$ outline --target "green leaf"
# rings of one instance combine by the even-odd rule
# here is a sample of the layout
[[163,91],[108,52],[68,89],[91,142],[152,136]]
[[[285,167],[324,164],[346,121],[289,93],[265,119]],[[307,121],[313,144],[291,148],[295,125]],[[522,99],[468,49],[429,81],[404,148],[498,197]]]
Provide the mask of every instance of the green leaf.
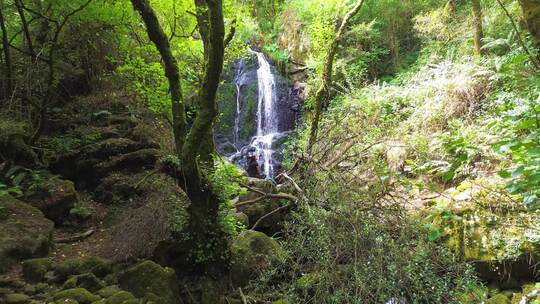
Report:
[[510,178],[512,176],[510,172],[506,170],[502,170],[498,172],[498,175],[502,178]]
[[428,234],[428,240],[432,242],[437,240],[444,235],[442,229],[438,228],[434,228],[432,227]]

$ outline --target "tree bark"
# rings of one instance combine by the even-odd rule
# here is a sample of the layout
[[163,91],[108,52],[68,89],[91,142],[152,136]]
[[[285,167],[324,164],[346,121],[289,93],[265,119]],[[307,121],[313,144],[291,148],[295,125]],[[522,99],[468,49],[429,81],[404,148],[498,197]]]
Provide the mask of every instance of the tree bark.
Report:
[[2,46],[4,54],[4,68],[5,76],[4,74],[5,81],[4,85],[5,93],[5,97],[11,96],[13,88],[13,71],[11,57],[10,47],[6,25],[4,17],[4,13],[3,8],[4,2],[0,0],[0,27],[2,34]]
[[540,1],[536,0],[520,0],[519,2],[522,9],[527,28],[530,33],[535,40],[537,47],[540,47]]
[[151,41],[156,45],[164,62],[166,74],[171,91],[173,110],[173,123],[178,156],[181,162],[181,176],[179,176],[179,183],[191,201],[188,211],[190,218],[187,230],[190,240],[191,260],[198,258],[203,270],[208,270],[208,266],[214,264],[226,244],[226,240],[222,237],[218,217],[220,199],[213,191],[204,168],[201,164],[206,160],[211,159],[213,150],[208,149],[209,142],[205,139],[213,137],[213,124],[218,114],[216,97],[224,60],[224,43],[225,31],[222,4],[222,0],[194,0],[197,11],[197,20],[199,31],[204,47],[205,66],[203,79],[197,97],[198,113],[188,134],[185,111],[180,88],[178,65],[171,52],[168,39],[161,27],[155,13],[147,0],[131,0],[134,7],[141,15]]
[[483,36],[482,15],[482,10],[480,0],[472,0],[471,5],[472,3],[472,12],[474,28],[474,52],[476,56],[482,56],[482,40]]
[[172,117],[173,127],[173,133],[176,151],[179,156],[181,155],[187,131],[187,122],[180,81],[180,75],[177,62],[171,51],[169,41],[161,26],[157,17],[148,0],[131,0],[134,7],[140,14],[146,26],[149,39],[154,43],[160,54],[164,63],[165,74],[168,80],[171,94]]
[[207,166],[212,156],[208,148],[208,140],[203,140],[213,137],[213,125],[218,113],[216,97],[224,60],[224,45],[225,31],[222,4],[222,0],[195,0],[198,16],[198,27],[204,44],[205,66],[203,81],[197,97],[198,110],[195,120],[186,140],[182,154],[182,168],[185,178],[186,191],[192,202],[189,207],[190,221],[190,232],[200,240],[202,245],[206,242],[215,241],[211,238],[220,237],[216,235],[218,228],[218,220],[219,200],[213,191],[205,173],[201,168],[201,164]]
[[315,99],[316,105],[315,114],[312,122],[310,136],[308,144],[308,152],[311,152],[317,138],[318,126],[320,121],[323,108],[329,98],[330,88],[332,84],[332,77],[334,60],[344,34],[352,19],[360,10],[365,1],[363,0],[358,0],[354,7],[349,11],[346,14],[342,20],[339,28],[332,42],[328,51],[324,67],[321,84],[316,94]]

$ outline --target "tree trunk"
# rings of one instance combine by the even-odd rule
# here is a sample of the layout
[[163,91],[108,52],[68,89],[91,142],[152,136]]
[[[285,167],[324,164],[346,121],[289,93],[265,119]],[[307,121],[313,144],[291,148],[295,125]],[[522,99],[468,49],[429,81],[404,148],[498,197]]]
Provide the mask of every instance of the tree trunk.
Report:
[[201,246],[210,247],[207,252],[209,257],[215,255],[215,250],[220,251],[220,249],[207,245],[211,244],[219,246],[223,245],[220,239],[218,214],[219,208],[219,199],[212,190],[203,168],[207,166],[213,151],[208,150],[208,139],[213,137],[213,125],[218,113],[216,97],[224,60],[224,45],[225,31],[222,4],[222,0],[195,0],[198,14],[198,27],[204,44],[205,62],[205,68],[203,81],[197,97],[199,109],[190,132],[187,137],[182,154],[182,170],[185,177],[186,191],[192,202],[189,207],[190,221],[190,231],[196,238]]
[[540,1],[536,0],[520,0],[519,2],[522,8],[524,17],[528,30],[531,34],[535,40],[537,47],[540,47]]
[[140,14],[146,26],[149,39],[154,43],[160,54],[164,63],[165,74],[168,80],[171,94],[172,115],[173,127],[173,133],[176,151],[180,157],[187,131],[187,122],[180,82],[180,75],[177,62],[171,52],[168,38],[161,27],[158,19],[148,0],[131,0],[133,6]]
[[482,10],[480,2],[480,0],[472,0],[472,12],[474,28],[474,52],[476,56],[481,56],[482,52],[482,41],[483,36],[482,17]]
[[324,105],[329,99],[330,88],[332,84],[332,78],[334,59],[344,34],[351,20],[360,10],[365,0],[359,0],[351,10],[345,15],[328,51],[322,77],[322,81],[321,85],[316,93],[315,99],[316,105],[315,114],[312,122],[310,136],[308,144],[308,152],[311,152],[317,138],[318,127]]
[[27,48],[29,53],[32,58],[31,62],[32,62],[36,59],[36,55],[34,49],[33,44],[30,33],[29,27],[26,18],[21,0],[15,0],[15,5],[21,21],[21,26],[22,26],[26,41]]
[[191,203],[188,209],[190,217],[188,229],[191,251],[188,257],[192,259],[192,267],[195,258],[205,271],[218,260],[226,244],[226,240],[222,237],[218,219],[219,203],[219,198],[212,190],[211,186],[201,162],[210,158],[213,150],[209,150],[207,139],[213,136],[213,124],[218,113],[216,101],[216,97],[224,60],[224,42],[225,30],[221,0],[195,0],[198,26],[204,47],[205,66],[203,80],[198,94],[197,101],[199,109],[191,129],[188,134],[183,101],[180,88],[178,65],[171,52],[168,39],[161,27],[155,13],[147,0],[131,0],[134,7],[141,15],[146,26],[149,37],[159,50],[165,65],[166,74],[171,90],[173,113],[173,123],[176,146],[181,164],[181,175],[179,179],[179,183],[189,197]]
[[3,5],[3,1],[0,1],[0,27],[2,34],[2,46],[4,54],[4,68],[5,76],[4,74],[5,81],[4,85],[5,93],[5,97],[11,96],[13,88],[13,74],[11,56],[10,47],[7,30],[4,17]]

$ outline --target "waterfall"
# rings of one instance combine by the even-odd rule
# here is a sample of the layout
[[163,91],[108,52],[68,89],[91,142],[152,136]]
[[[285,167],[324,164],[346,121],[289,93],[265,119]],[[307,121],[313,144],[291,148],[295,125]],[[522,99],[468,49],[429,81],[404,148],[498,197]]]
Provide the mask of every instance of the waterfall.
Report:
[[235,84],[237,92],[236,103],[236,111],[234,120],[233,141],[234,146],[238,151],[239,139],[240,124],[241,108],[241,88],[243,84],[244,80],[244,72],[243,74],[244,63],[242,58],[238,63],[236,71]]
[[258,85],[257,123],[257,132],[252,142],[252,146],[256,147],[259,157],[259,162],[262,163],[262,170],[265,175],[273,177],[274,171],[272,160],[274,152],[272,146],[274,139],[278,134],[278,121],[277,112],[275,108],[276,100],[276,81],[270,65],[263,53],[252,51],[257,56],[259,67],[257,71]]

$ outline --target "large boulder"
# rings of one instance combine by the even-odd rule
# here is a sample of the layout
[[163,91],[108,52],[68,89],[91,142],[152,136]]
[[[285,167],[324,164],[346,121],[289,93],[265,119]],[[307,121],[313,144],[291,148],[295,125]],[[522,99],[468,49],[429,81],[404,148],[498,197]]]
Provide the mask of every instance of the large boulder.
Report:
[[0,198],[0,206],[4,211],[8,215],[0,220],[0,272],[7,270],[12,264],[18,261],[30,258],[47,256],[52,246],[52,234],[54,227],[53,222],[45,218],[40,210],[16,199],[8,195]]
[[62,179],[57,176],[50,176],[42,181],[33,184],[24,198],[33,206],[42,211],[45,216],[55,222],[55,224],[62,224],[69,215],[70,211],[79,201],[79,195],[75,188],[74,183],[70,181]]
[[99,300],[101,300],[99,296],[93,294],[87,290],[83,288],[72,288],[74,289],[69,289],[58,292],[54,295],[54,300],[58,302],[65,300],[74,300],[81,304],[90,304]]
[[235,286],[242,286],[246,284],[258,274],[265,269],[272,263],[278,262],[283,256],[283,251],[277,241],[259,231],[246,230],[239,235],[233,242],[231,248],[232,259],[230,275],[231,281]]
[[436,205],[431,208],[429,217],[433,231],[438,235],[453,252],[475,265],[477,271],[484,280],[495,283],[502,289],[512,289],[519,286],[519,281],[529,281],[540,275],[536,266],[540,261],[540,212],[527,211],[521,204],[516,202],[506,195],[504,191],[505,185],[503,181],[491,179],[477,179],[473,181],[466,180],[457,187],[446,191],[445,195],[435,201]]
[[37,283],[43,281],[47,272],[52,268],[52,261],[48,258],[38,258],[34,259],[25,260],[22,264],[23,274],[24,279],[28,282],[33,283]]
[[174,304],[178,302],[179,296],[178,282],[175,271],[172,269],[167,267],[163,267],[151,261],[144,261],[134,266],[133,266],[120,275],[119,280],[119,284],[121,288],[132,293],[137,297],[143,298],[148,293],[152,293],[159,296],[164,300],[160,303],[167,304]]

